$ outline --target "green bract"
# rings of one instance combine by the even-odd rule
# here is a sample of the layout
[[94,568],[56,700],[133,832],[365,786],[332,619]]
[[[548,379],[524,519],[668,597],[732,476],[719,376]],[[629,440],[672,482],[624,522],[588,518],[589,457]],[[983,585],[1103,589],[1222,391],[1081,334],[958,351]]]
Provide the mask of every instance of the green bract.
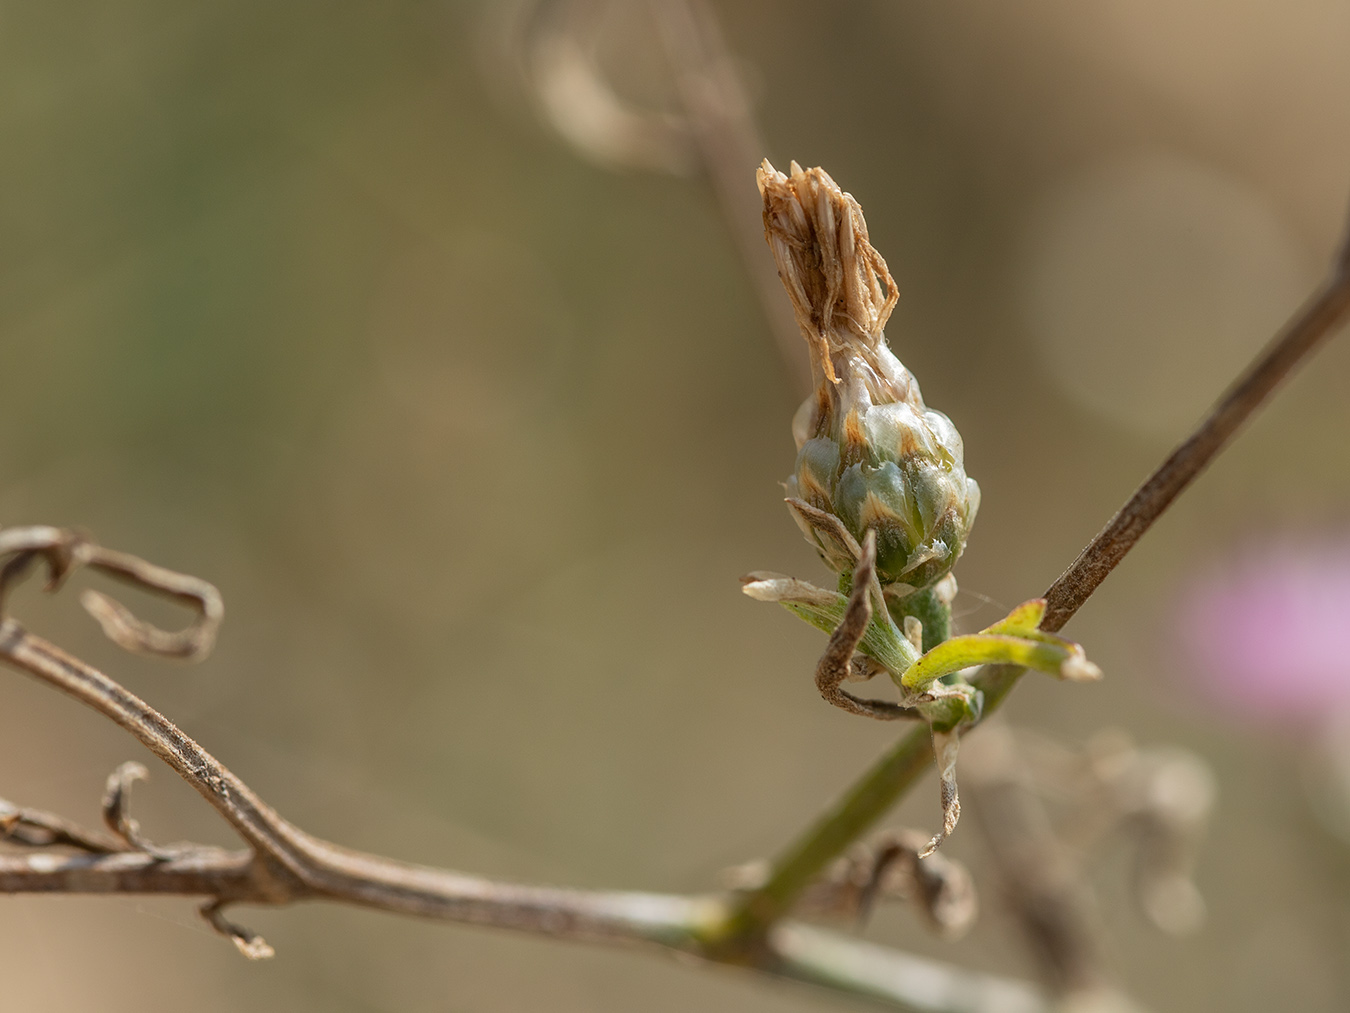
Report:
[[[838,517],[857,541],[869,527],[877,531],[877,571],[883,584],[903,583],[915,589],[927,588],[950,571],[964,548],[979,502],[979,486],[964,473],[961,437],[944,414],[901,402],[855,408],[838,436],[817,435],[800,443],[795,472],[787,483],[788,494]],[[851,568],[853,560],[833,536],[823,533],[799,516],[802,529],[836,571]]]
[[979,486],[965,474],[962,438],[946,415],[925,406],[916,380],[886,345],[883,329],[896,300],[895,287],[884,261],[870,244],[860,207],[820,169],[803,170],[793,162],[790,177],[765,164],[757,176],[765,204],[766,235],[811,355],[817,387],[795,416],[793,430],[798,449],[796,468],[787,483],[788,495],[840,520],[853,545],[835,528],[794,509],[797,522],[833,570],[847,573],[856,563],[856,547],[869,527],[877,532],[877,577],[899,593],[930,587],[950,571],[963,550],[979,504]]

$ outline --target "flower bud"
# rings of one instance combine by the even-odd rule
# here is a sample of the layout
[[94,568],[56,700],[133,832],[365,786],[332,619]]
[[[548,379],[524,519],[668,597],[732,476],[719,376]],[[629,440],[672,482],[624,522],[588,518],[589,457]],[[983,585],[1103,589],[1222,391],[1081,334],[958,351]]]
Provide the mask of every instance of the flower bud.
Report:
[[[794,474],[787,482],[788,495],[838,519],[856,544],[870,527],[877,533],[877,572],[881,582],[902,592],[930,587],[949,572],[963,551],[978,506],[979,486],[964,473],[962,438],[945,414],[925,407],[916,380],[886,346],[883,329],[898,296],[884,260],[870,244],[861,207],[820,168],[804,170],[793,161],[787,176],[764,161],[756,176],[763,200],[766,236],[801,330],[809,346],[816,389],[798,411],[792,426],[799,453]],[[837,528],[794,508],[794,517],[830,567],[839,572],[851,571],[857,559]]]

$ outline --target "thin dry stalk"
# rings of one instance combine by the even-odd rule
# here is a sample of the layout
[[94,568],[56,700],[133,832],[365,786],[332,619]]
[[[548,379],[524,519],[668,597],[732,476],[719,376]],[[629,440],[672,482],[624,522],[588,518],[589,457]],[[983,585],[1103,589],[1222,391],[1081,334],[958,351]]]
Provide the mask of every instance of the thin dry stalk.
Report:
[[1350,310],[1350,228],[1348,228],[1327,279],[1236,380],[1194,432],[1155,470],[1044,595],[1049,603],[1041,628],[1053,632],[1060,630],[1173,501],[1203,471],[1263,403],[1304,360],[1343,325]]
[[[244,839],[249,849],[234,851],[193,844],[158,847],[147,839],[126,808],[130,784],[145,774],[139,764],[123,764],[109,779],[103,815],[114,836],[89,831],[54,815],[0,803],[0,836],[31,851],[0,856],[0,893],[165,894],[203,897],[202,916],[252,960],[269,957],[273,951],[258,935],[225,919],[224,908],[234,904],[284,905],[307,900],[325,900],[447,921],[509,929],[568,940],[644,946],[745,966],[773,976],[825,984],[836,990],[878,998],[906,1008],[925,1007],[925,995],[934,989],[960,996],[1018,997],[1026,1010],[1039,1013],[1045,1008],[1030,987],[898,953],[888,965],[885,951],[832,934],[786,923],[752,955],[731,957],[708,941],[719,937],[730,905],[726,897],[561,889],[500,882],[346,849],[308,834],[281,817],[234,774],[158,711],[98,670],[65,653],[0,612],[0,659],[81,701],[126,729],[193,786]],[[77,564],[117,557],[120,575],[152,591],[192,586],[203,600],[213,600],[214,587],[121,554],[111,554],[72,531],[41,527],[0,529],[0,548],[14,556],[0,571],[0,603],[33,561],[46,560],[54,589]],[[136,620],[118,628],[117,643],[138,630],[152,646],[163,643],[160,632]],[[207,651],[211,639],[199,632],[219,611],[199,608],[199,620],[189,631]],[[994,1013],[1000,1005],[926,1007]],[[916,990],[907,972],[918,968],[920,988]],[[53,847],[74,848],[75,854],[54,853]]]
[[997,720],[969,745],[964,758],[966,787],[1008,903],[1038,961],[1048,985],[1059,995],[1088,994],[1102,991],[1107,985],[1094,897],[1053,830],[1044,805],[1030,787],[1030,776],[1021,760],[1009,729]]

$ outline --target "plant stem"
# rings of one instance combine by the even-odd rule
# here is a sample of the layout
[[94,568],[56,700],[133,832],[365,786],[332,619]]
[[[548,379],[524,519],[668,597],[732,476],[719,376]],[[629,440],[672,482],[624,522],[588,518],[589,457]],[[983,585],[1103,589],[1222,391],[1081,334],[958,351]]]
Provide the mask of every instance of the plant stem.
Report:
[[819,820],[794,842],[774,861],[770,879],[758,889],[745,893],[731,911],[719,933],[728,945],[754,944],[764,929],[786,914],[804,890],[836,856],[880,819],[934,759],[927,726],[911,730],[870,768]]
[[893,619],[903,630],[903,617],[911,614],[923,624],[922,649],[925,653],[950,637],[950,607],[942,601],[932,589],[926,589],[910,595],[900,601],[888,601],[888,607]]
[[[830,862],[885,815],[935,758],[927,727],[913,728],[873,764],[827,811],[774,861],[769,879],[760,887],[743,895],[718,932],[727,946],[752,942],[773,923],[787,914],[800,895]],[[973,681],[984,696],[983,718],[998,708],[1025,669],[1015,665],[984,666]]]
[[786,923],[775,927],[771,935],[772,950],[776,957],[776,973],[837,991],[929,1013],[1048,1013],[1053,1006],[1040,991],[1024,982],[966,971],[854,939],[841,946],[846,938],[798,923]]
[[1064,625],[1172,502],[1208,465],[1296,367],[1343,326],[1350,311],[1350,227],[1328,277],[1238,377],[1191,435],[1155,470],[1045,594],[1049,607],[1040,628],[1054,633]]
[[[1136,491],[1103,530],[1046,593],[1050,605],[1040,628],[1051,633],[1060,630],[1159,516],[1227,444],[1240,427],[1265,402],[1290,372],[1343,325],[1350,312],[1350,232],[1349,228],[1325,281],[1259,354],[1191,434]],[[725,946],[746,946],[763,937],[772,923],[787,914],[804,889],[856,838],[872,827],[915,781],[933,758],[927,729],[914,729],[882,756],[827,812],[777,857],[766,884],[741,896],[722,929]],[[985,665],[972,681],[984,696],[983,718],[995,712],[1025,669],[1014,665]]]

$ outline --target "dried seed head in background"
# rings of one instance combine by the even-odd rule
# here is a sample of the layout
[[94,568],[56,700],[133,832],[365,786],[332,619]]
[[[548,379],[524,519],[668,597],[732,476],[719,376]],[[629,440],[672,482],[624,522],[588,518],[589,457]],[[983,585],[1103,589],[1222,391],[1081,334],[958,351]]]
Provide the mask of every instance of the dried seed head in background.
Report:
[[[757,172],[767,238],[799,326],[809,346],[816,389],[799,410],[792,426],[799,453],[794,474],[787,482],[789,495],[839,518],[859,545],[867,529],[877,531],[877,570],[882,583],[902,592],[930,587],[948,573],[962,552],[979,503],[979,486],[964,473],[962,439],[948,417],[925,406],[916,380],[888,348],[882,330],[897,300],[896,288],[882,257],[870,244],[861,207],[820,168],[804,170],[793,161],[787,176],[765,161]],[[830,567],[841,573],[852,569],[857,559],[839,535],[794,509],[794,517]]]

